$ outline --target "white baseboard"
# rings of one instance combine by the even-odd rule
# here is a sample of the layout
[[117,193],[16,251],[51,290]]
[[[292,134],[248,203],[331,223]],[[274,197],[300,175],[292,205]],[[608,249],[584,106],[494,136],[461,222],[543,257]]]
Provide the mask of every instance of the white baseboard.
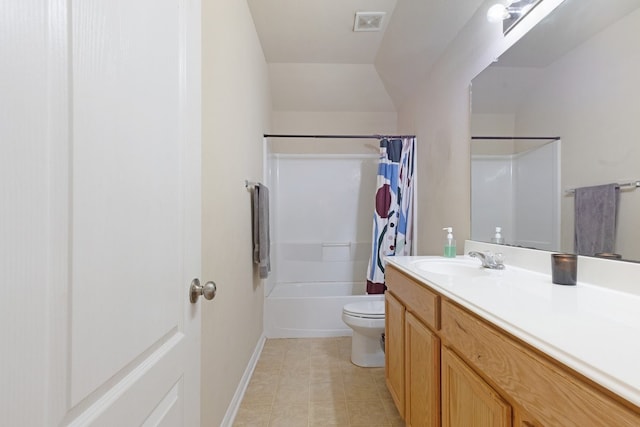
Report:
[[254,351],[233,397],[228,407],[225,415],[219,427],[231,427],[234,421],[250,380],[258,361],[266,339],[265,335],[263,334],[258,341]]

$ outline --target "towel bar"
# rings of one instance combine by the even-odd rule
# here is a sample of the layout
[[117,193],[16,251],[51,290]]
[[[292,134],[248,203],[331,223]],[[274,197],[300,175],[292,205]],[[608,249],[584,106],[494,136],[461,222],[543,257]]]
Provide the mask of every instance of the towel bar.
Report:
[[322,245],[322,247],[347,247],[351,246],[351,242],[347,242],[341,243],[343,242],[328,243],[324,242],[320,245]]
[[[630,187],[628,188],[634,189],[640,187],[640,180],[638,181],[623,183],[618,185],[618,188],[625,188]],[[565,195],[570,195],[575,194],[575,188],[571,188],[573,189],[569,189],[565,190]]]

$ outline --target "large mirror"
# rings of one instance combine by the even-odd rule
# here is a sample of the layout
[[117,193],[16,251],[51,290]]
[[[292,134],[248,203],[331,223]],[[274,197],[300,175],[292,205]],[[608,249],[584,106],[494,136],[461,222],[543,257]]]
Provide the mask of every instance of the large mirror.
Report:
[[614,183],[620,184],[617,211],[617,228],[614,251],[627,260],[640,260],[640,189],[634,185],[640,178],[640,0],[565,0],[560,6],[472,81],[472,135],[486,137],[472,140],[472,240],[490,241],[496,225],[502,227],[505,243],[555,251],[574,252],[574,232],[575,222],[574,189]]

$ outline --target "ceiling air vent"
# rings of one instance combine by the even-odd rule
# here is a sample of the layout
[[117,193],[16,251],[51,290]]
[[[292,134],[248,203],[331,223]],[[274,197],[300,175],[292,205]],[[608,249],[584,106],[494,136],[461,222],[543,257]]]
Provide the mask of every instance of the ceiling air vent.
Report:
[[386,12],[356,12],[354,26],[354,32],[363,31],[378,31],[381,29],[383,20]]

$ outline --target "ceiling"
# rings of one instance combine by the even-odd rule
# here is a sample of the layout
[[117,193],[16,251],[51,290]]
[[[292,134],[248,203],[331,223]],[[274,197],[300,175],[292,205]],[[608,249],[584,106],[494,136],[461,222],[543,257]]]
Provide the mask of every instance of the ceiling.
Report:
[[[429,70],[484,0],[358,0],[247,0],[269,69],[274,111],[396,111]],[[354,16],[357,11],[387,12],[380,32],[353,32]]]

